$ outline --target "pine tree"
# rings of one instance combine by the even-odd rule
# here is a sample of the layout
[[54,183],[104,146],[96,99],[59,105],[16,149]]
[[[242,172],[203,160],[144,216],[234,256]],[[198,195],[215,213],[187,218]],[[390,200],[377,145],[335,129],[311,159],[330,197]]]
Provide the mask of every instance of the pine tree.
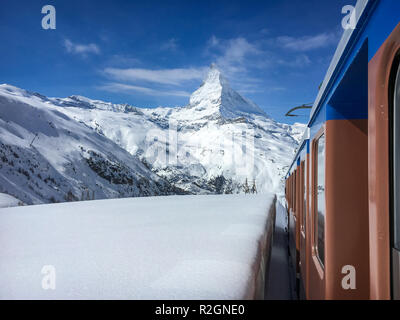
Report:
[[251,189],[251,193],[256,194],[257,194],[257,190],[255,182],[255,180],[253,180],[253,184]]
[[73,194],[71,190],[69,190],[66,195],[65,198],[65,200],[69,202],[76,201],[77,199],[74,194]]
[[245,193],[246,194],[250,193],[250,189],[248,184],[248,180],[246,177],[245,183],[243,187],[243,189]]

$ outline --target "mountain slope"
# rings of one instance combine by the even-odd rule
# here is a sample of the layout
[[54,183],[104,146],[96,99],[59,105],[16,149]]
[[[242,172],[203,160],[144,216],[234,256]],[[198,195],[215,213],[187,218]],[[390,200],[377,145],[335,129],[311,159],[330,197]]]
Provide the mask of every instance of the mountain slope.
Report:
[[70,118],[46,98],[8,85],[0,85],[0,191],[9,193],[27,204],[78,200],[83,199],[155,195],[180,193],[182,192],[149,170],[143,163],[113,142],[86,125]]

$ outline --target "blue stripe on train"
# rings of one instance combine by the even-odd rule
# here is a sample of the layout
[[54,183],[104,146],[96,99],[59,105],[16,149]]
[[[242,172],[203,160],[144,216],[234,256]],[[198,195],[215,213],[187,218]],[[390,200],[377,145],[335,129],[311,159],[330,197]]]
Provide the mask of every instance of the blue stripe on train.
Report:
[[[341,58],[345,62],[336,78],[335,82],[329,90],[328,96],[324,98],[323,104],[317,112],[311,122],[310,127],[317,125],[321,126],[321,116],[319,113],[326,111],[323,115],[324,121],[329,120],[358,119],[368,119],[368,63],[400,22],[400,0],[372,0],[369,5],[373,8],[364,19],[368,19],[364,30],[359,34],[355,34],[353,44],[349,46]],[[320,120],[316,121],[317,116]]]

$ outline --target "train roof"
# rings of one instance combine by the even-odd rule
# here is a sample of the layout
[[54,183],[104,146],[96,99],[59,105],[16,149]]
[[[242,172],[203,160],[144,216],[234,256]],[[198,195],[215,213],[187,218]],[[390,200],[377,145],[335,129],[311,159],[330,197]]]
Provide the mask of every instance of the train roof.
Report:
[[[346,60],[348,54],[351,53],[353,46],[357,39],[359,33],[362,32],[365,21],[366,22],[368,14],[375,4],[380,1],[372,0],[358,0],[355,7],[356,21],[356,29],[346,29],[343,34],[333,57],[318,94],[311,110],[308,125],[309,126],[323,104],[333,85],[337,76]],[[300,142],[299,147],[286,175],[287,178],[291,173],[291,171],[299,155],[303,148],[305,141],[310,138],[310,132],[308,126]]]
[[319,91],[310,113],[310,122],[317,112],[320,106],[322,105],[327,94],[330,90],[336,76],[342,65],[345,61],[348,53],[350,52],[355,41],[358,33],[362,32],[362,26],[366,19],[365,19],[369,10],[368,9],[372,7],[371,4],[377,1],[365,0],[358,0],[355,7],[356,21],[356,29],[345,29],[334,55]]

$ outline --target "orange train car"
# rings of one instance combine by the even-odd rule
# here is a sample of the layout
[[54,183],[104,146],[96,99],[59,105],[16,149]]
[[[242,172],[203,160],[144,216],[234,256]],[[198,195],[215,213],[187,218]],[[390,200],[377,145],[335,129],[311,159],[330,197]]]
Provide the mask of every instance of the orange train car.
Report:
[[285,188],[288,218],[289,253],[298,296],[307,299],[400,299],[400,72],[399,68],[400,54],[400,0],[359,0],[355,8],[356,28],[345,30],[313,107],[305,134],[286,176]]

